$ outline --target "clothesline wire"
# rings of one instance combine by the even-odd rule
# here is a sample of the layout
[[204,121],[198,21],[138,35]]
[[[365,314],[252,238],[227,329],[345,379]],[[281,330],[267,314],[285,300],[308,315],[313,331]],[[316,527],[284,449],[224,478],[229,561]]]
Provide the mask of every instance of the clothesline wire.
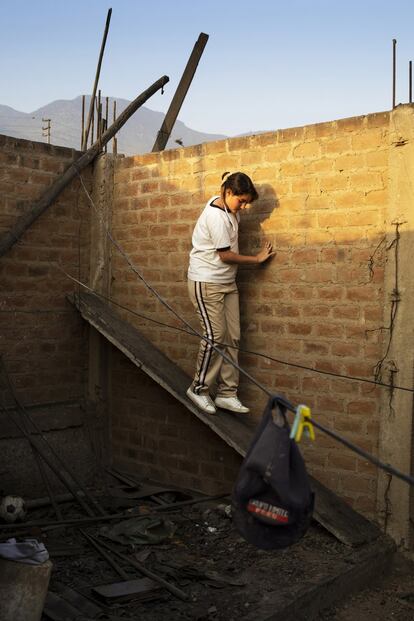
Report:
[[[218,347],[235,349],[242,353],[263,358],[272,362],[305,370],[315,373],[352,381],[371,384],[377,386],[394,390],[399,390],[414,393],[414,389],[397,385],[393,385],[378,381],[337,373],[330,371],[326,371],[276,358],[267,354],[221,342],[215,341]],[[71,280],[100,298],[125,311],[139,318],[162,327],[187,334],[191,336],[199,338],[199,334],[194,331],[161,321],[132,309],[97,291],[70,275],[59,266],[57,267]],[[212,345],[212,341],[204,336],[204,340]]]

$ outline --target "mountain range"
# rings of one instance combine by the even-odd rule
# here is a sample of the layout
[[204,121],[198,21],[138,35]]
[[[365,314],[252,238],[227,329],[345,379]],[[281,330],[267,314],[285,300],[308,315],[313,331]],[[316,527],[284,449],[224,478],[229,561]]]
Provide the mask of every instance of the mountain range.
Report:
[[[47,142],[47,133],[48,119],[50,119],[50,144],[79,149],[81,140],[82,95],[70,100],[56,100],[30,113],[20,112],[8,106],[0,105],[0,134],[41,142]],[[164,119],[165,113],[154,111],[142,105],[122,128],[117,135],[117,152],[129,155],[144,153],[151,151],[158,132]],[[226,135],[204,133],[191,129],[177,119],[166,148],[176,148],[180,145],[188,146],[226,138]],[[116,99],[116,109],[117,117],[129,105],[130,101],[123,99]],[[108,126],[113,123],[113,106],[114,98],[110,97],[108,101]],[[88,113],[90,102],[90,96],[86,96],[85,101],[85,119]],[[103,99],[103,116],[105,116],[106,100]]]

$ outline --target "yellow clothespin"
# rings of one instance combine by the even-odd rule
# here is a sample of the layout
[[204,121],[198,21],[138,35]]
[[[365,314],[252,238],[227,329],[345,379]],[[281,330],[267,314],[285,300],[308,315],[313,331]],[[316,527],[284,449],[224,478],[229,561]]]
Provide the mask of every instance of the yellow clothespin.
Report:
[[297,443],[300,442],[303,432],[312,440],[315,440],[315,435],[313,426],[311,422],[311,411],[309,407],[303,404],[297,405],[295,418],[292,426],[290,434],[290,438],[295,440]]

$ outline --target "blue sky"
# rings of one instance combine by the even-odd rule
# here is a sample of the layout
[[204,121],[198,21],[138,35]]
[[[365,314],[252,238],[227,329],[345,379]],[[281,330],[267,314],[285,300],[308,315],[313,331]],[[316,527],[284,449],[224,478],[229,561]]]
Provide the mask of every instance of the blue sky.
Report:
[[153,110],[166,111],[200,31],[209,34],[209,40],[179,116],[186,125],[200,131],[233,135],[249,131],[270,130],[341,118],[390,109],[392,99],[392,39],[397,38],[397,102],[408,102],[408,61],[414,59],[414,2],[406,0],[251,0],[14,0],[2,0],[0,30],[0,103],[28,113],[56,99],[69,99],[91,92],[108,8],[114,9],[102,68],[100,86],[103,96],[132,99],[165,73],[171,78],[164,95],[156,94],[145,104]]

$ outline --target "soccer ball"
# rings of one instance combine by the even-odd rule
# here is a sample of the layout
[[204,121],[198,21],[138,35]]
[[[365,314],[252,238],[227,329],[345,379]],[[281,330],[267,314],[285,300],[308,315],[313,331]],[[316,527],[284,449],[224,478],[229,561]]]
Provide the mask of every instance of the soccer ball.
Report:
[[26,513],[26,507],[24,499],[20,497],[14,496],[6,496],[1,499],[0,505],[0,516],[6,523],[11,523],[24,520]]

